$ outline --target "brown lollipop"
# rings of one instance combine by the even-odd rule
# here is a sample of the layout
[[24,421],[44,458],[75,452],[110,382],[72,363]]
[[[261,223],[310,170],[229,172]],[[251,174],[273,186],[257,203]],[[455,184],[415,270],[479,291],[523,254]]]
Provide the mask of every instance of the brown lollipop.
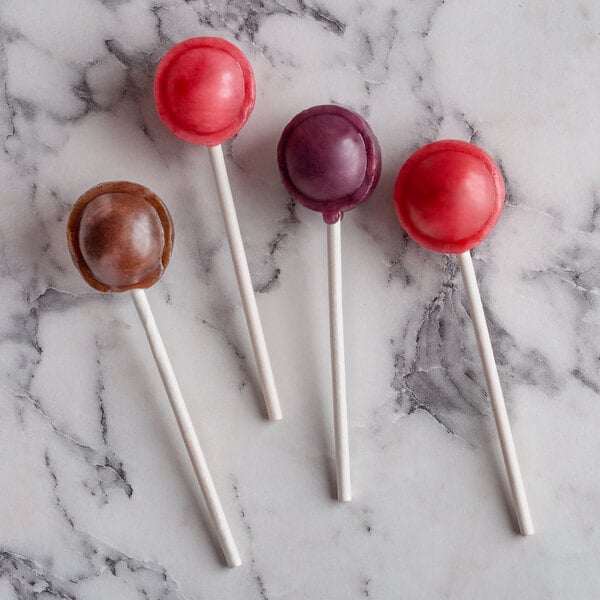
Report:
[[102,292],[120,292],[129,291],[143,326],[195,473],[214,523],[228,566],[239,566],[241,561],[189,414],[146,296],[144,289],[153,285],[162,275],[171,257],[173,238],[173,227],[168,211],[159,198],[150,189],[135,183],[120,181],[99,184],[83,194],[74,205],[67,223],[67,239],[73,262],[89,285]]
[[84,193],[74,205],[67,224],[67,236],[72,258],[87,284],[102,292],[116,291],[121,292],[133,289],[150,287],[160,278],[170,259],[173,241],[173,229],[170,215],[161,200],[150,189],[138,184],[124,181],[100,183]]

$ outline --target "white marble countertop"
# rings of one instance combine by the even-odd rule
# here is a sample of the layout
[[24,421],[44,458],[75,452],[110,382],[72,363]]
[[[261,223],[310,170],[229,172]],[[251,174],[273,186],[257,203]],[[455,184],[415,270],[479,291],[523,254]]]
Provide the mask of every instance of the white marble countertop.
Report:
[[[599,598],[600,594],[600,161],[600,5],[592,0],[573,2],[350,0],[185,1],[181,0],[1,0],[0,5],[0,160],[2,212],[0,225],[0,600],[192,599],[263,600]],[[506,207],[493,233],[473,254],[537,532],[525,540],[515,532],[496,435],[456,260],[418,248],[397,224],[391,200],[394,178],[406,157],[421,144],[448,137],[470,140],[484,147],[501,165],[507,184]],[[116,179],[134,180],[153,189],[170,207],[176,230],[175,252],[165,276],[148,294],[203,445],[244,562],[240,569],[226,569],[210,535],[205,509],[135,310],[127,295],[102,295],[87,287],[70,262],[64,225],[74,199],[95,183]],[[327,315],[325,233],[320,216],[290,203],[278,177],[274,150],[283,126],[301,109],[329,101],[351,107],[367,118],[382,144],[384,174],[373,198],[346,216],[343,223],[345,314],[353,502],[335,502]],[[225,148],[240,220],[284,412],[284,421],[270,424],[263,417],[253,361],[207,153],[173,137],[157,118],[152,97],[152,76],[158,60],[176,41],[210,33],[236,42],[252,61],[257,81],[257,106],[246,128]]]

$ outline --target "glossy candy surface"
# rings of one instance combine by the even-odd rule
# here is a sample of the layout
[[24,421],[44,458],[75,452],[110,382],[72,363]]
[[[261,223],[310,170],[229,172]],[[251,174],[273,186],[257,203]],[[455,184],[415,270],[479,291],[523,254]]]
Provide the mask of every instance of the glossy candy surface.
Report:
[[70,252],[74,263],[87,283],[101,292],[116,291],[121,292],[136,288],[148,288],[160,278],[170,259],[173,239],[172,223],[166,208],[158,197],[147,188],[138,184],[120,181],[100,184],[90,189],[79,198],[73,207],[67,223],[67,235]]
[[443,140],[426,145],[411,155],[402,167],[396,180],[394,196],[396,210],[400,221],[410,236],[421,245],[437,252],[459,254],[469,250],[481,242],[491,231],[498,219],[503,207],[505,188],[501,172],[490,156],[478,147],[470,143],[456,140]]
[[224,39],[212,37],[199,37],[186,40],[171,48],[159,63],[154,79],[154,95],[159,116],[172,133],[189,142],[202,145],[214,146],[234,136],[248,120],[255,103],[255,86],[253,73],[248,59],[237,47]]
[[338,221],[342,213],[358,205],[371,195],[379,179],[381,171],[381,155],[378,142],[373,132],[364,119],[354,112],[336,105],[320,105],[305,110],[292,119],[284,129],[278,145],[278,163],[282,181],[292,197],[303,206],[322,213],[325,221],[330,224]]

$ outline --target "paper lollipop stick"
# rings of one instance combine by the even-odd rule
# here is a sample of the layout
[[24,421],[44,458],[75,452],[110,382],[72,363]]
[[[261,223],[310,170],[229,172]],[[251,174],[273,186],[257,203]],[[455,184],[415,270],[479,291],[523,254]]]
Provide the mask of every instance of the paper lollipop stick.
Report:
[[400,171],[395,185],[395,204],[399,219],[411,237],[420,244],[437,252],[457,254],[466,291],[488,390],[521,534],[532,535],[534,530],[495,361],[471,258],[470,250],[487,236],[495,224],[502,210],[505,192],[502,176],[496,164],[483,150],[469,143],[453,140],[446,140],[427,145],[416,151],[406,162]]
[[278,163],[283,183],[293,198],[305,207],[322,213],[327,226],[328,269],[329,275],[329,311],[337,485],[337,494],[340,501],[351,501],[351,489],[343,331],[341,254],[341,221],[342,213],[353,208],[370,196],[378,181],[381,170],[381,157],[378,142],[368,124],[357,114],[340,106],[324,105],[313,107],[300,113],[285,127],[278,145]]
[[337,492],[339,501],[351,501],[351,484],[347,409],[344,344],[342,296],[341,232],[341,219],[333,223],[327,225],[328,275],[329,309],[331,361],[333,396]]
[[220,38],[200,37],[187,40],[176,45],[163,57],[156,71],[154,86],[155,100],[159,116],[170,131],[186,141],[208,147],[216,182],[238,284],[269,419],[278,420],[283,418],[257,306],[221,147],[221,142],[234,136],[248,120],[254,106],[255,98],[254,76],[249,61],[236,46]]
[[211,516],[228,566],[239,566],[241,561],[189,414],[144,291],[160,278],[170,259],[173,236],[170,216],[159,198],[148,189],[138,184],[120,181],[104,183],[93,187],[80,197],[73,207],[67,226],[68,243],[74,263],[87,283],[101,292],[120,292],[129,291],[143,326],[195,473]]

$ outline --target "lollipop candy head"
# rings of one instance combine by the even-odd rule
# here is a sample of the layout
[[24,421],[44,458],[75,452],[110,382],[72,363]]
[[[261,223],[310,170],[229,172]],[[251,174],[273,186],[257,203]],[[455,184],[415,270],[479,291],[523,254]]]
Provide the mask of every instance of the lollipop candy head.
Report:
[[329,224],[338,221],[342,213],[354,207],[368,198],[374,190],[381,174],[381,155],[378,142],[373,132],[364,119],[352,111],[335,105],[323,105],[310,108],[300,113],[289,122],[283,132],[278,145],[278,164],[283,183],[294,200],[308,208],[323,213],[324,220]]
[[456,140],[443,140],[426,145],[411,155],[400,170],[395,185],[394,200],[399,219],[410,236],[421,245],[438,252],[459,254],[468,251],[479,243],[488,235],[498,219],[503,207],[505,189],[501,172],[489,155],[473,144]]
[[159,115],[169,130],[180,138],[195,144],[214,146],[234,136],[248,120],[255,103],[255,86],[253,73],[248,59],[238,48],[224,39],[212,37],[199,37],[186,40],[173,47],[159,63],[154,80],[154,96]]
[[172,223],[167,209],[158,197],[147,188],[138,184],[121,181],[100,184],[85,192],[73,206],[67,225],[67,238],[73,262],[87,283],[101,292],[115,291],[120,292],[136,288],[148,288],[160,278],[170,259],[173,240]]

